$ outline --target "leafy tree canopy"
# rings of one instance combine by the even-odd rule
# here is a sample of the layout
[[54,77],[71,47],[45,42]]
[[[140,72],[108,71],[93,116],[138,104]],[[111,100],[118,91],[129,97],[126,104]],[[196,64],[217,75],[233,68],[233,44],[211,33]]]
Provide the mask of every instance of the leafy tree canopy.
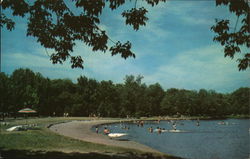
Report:
[[[105,30],[101,30],[98,26],[100,23],[100,16],[106,4],[112,10],[114,10],[125,3],[125,0],[71,0],[72,6],[75,8],[70,8],[65,2],[64,0],[38,0],[34,1],[22,0],[4,0],[0,6],[4,9],[11,8],[13,16],[22,16],[20,17],[28,16],[27,36],[31,36],[36,37],[38,42],[43,46],[54,50],[55,51],[50,57],[53,64],[62,63],[70,58],[72,68],[83,68],[83,59],[79,56],[72,56],[73,48],[75,45],[77,40],[83,41],[88,46],[92,47],[92,51],[100,51],[105,52],[109,49],[112,55],[120,54],[122,58],[135,57],[135,55],[131,50],[131,44],[129,41],[122,43],[119,41],[114,44],[114,46],[109,47],[107,44],[109,38]],[[135,30],[138,30],[140,26],[146,25],[147,18],[146,15],[147,11],[144,7],[136,8],[137,0],[136,0],[134,8],[125,11],[121,14],[126,20],[126,25],[132,25]],[[6,17],[5,13],[1,13],[1,27],[5,25],[9,31],[13,29],[15,24],[13,20]],[[145,2],[153,6],[162,1],[164,2],[167,0],[145,0]],[[72,12],[77,8],[81,8],[82,12],[78,14]]]
[[[222,5],[226,5],[229,7],[229,11],[233,13],[237,16],[237,19],[236,24],[230,24],[230,22],[228,19],[224,19],[220,20],[216,19],[216,24],[210,28],[216,33],[216,35],[213,40],[220,43],[224,48],[224,57],[228,56],[232,58],[234,58],[234,57],[236,53],[241,53],[243,50],[243,56],[237,60],[239,64],[238,65],[239,70],[246,70],[249,66],[250,68],[250,51],[249,53],[250,45],[250,11],[249,2],[246,1],[248,0],[216,0],[216,4],[217,6]],[[237,27],[238,23],[240,23],[239,29],[238,31]],[[245,52],[244,53],[244,49],[249,50]],[[239,21],[240,18],[240,22]]]
[[[122,58],[135,57],[135,53],[131,51],[132,44],[128,41],[124,43],[119,42],[113,42],[106,33],[106,31],[99,28],[98,25],[101,23],[100,16],[104,7],[108,6],[111,10],[115,10],[129,1],[121,0],[72,0],[68,3],[73,3],[72,7],[69,7],[64,0],[38,0],[34,1],[24,0],[5,0],[0,4],[3,9],[11,8],[13,16],[28,17],[27,36],[31,36],[36,37],[39,43],[46,48],[54,50],[50,57],[53,64],[62,63],[68,59],[70,59],[72,68],[83,68],[83,60],[81,56],[75,56],[71,55],[78,40],[91,47],[93,51],[100,51],[105,52],[109,50],[112,56],[115,55],[120,54]],[[239,53],[242,52],[243,48],[249,49],[250,45],[250,35],[249,24],[250,18],[249,5],[247,0],[216,0],[216,5],[226,5],[229,7],[229,11],[237,15],[241,25],[240,29],[236,31],[238,20],[233,30],[231,29],[229,20],[224,19],[220,20],[216,20],[216,24],[211,28],[216,34],[213,40],[220,43],[224,48],[225,56],[234,57],[235,53]],[[138,0],[130,0],[129,2],[134,2],[134,6],[130,9],[123,11],[121,16],[125,18],[126,25],[131,25],[136,32],[140,27],[145,25],[148,19],[147,14],[147,9],[143,7],[138,8],[136,5]],[[242,57],[238,59],[239,65],[238,64],[239,70],[246,70],[250,65],[250,53],[245,52]],[[1,13],[0,27],[6,26],[7,30],[13,30],[15,24],[13,20],[9,18],[3,13]],[[158,5],[161,2],[166,2],[166,0],[142,0],[146,3],[152,6]],[[78,8],[83,9],[78,15],[72,11]],[[115,44],[112,46],[108,46],[107,41],[110,40]]]

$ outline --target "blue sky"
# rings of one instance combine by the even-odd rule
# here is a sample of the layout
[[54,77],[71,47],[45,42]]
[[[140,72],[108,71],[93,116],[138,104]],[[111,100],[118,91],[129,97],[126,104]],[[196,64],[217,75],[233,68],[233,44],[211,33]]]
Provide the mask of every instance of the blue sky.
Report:
[[[111,56],[109,51],[105,53],[99,52],[92,52],[91,49],[80,42],[78,42],[73,54],[82,56],[84,60],[84,69],[71,69],[69,62],[66,62],[62,65],[52,65],[44,49],[33,37],[26,37],[26,24],[24,20],[19,18],[15,18],[16,24],[15,30],[10,32],[2,28],[2,42],[1,46],[2,58],[2,71],[10,75],[16,69],[22,67],[29,68],[36,72],[40,72],[46,77],[53,78],[68,78],[74,81],[81,75],[100,80],[111,80],[117,83],[122,83],[125,75],[144,75],[143,81],[147,84],[160,83],[164,89],[173,88],[181,88],[194,90],[198,90],[202,88],[215,90],[219,92],[231,92],[240,87],[249,87],[249,70],[238,72],[236,59],[224,58],[223,48],[212,40],[214,35],[210,28],[214,23],[215,18],[221,19],[223,18],[230,19],[233,27],[236,22],[236,18],[228,12],[227,8],[223,7],[216,7],[214,1],[169,1],[162,3],[155,7],[145,5],[142,1],[138,1],[137,7],[143,6],[147,8],[149,20],[145,27],[141,27],[139,31],[134,31],[131,26],[125,26],[125,19],[121,16],[121,12],[134,6],[134,3],[129,3],[115,11],[105,8],[101,16],[101,22],[100,27],[106,30],[112,40],[124,42],[128,41],[132,42],[132,51],[136,53],[136,59],[132,58],[125,60],[118,56]],[[53,53],[50,49],[48,53]]]

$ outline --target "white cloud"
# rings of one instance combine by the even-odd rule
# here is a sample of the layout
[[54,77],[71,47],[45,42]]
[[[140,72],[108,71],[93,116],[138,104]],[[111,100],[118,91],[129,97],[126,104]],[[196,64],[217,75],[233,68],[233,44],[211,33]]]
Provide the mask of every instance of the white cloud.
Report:
[[[68,60],[62,64],[64,65],[58,64],[53,65],[49,59],[50,59],[46,54],[44,48],[40,48],[34,49],[33,53],[15,52],[9,52],[8,54],[4,53],[3,56],[3,70],[7,70],[8,68],[12,68],[12,72],[13,71],[18,68],[23,68],[27,67],[35,71],[41,72],[44,76],[52,78],[69,78],[75,81],[81,75],[86,76],[90,78],[94,78],[98,80],[112,80],[118,83],[122,82],[125,75],[130,74],[140,74],[141,72],[139,68],[134,64],[135,60],[131,58],[126,60],[120,57],[120,55],[113,56],[108,52],[105,53],[101,52],[93,52],[90,48],[83,44],[78,43],[77,47],[72,55],[81,55],[84,61],[84,69],[71,69],[71,65]],[[51,53],[51,49],[47,52]]]
[[[223,53],[220,46],[215,45],[211,45],[203,48],[194,49],[186,52],[179,53],[176,57],[172,58],[170,62],[166,64],[159,67],[155,73],[147,75],[145,79],[149,83],[153,83],[158,82],[167,88],[175,87],[176,88],[196,89],[200,88],[213,89],[221,91],[231,91],[239,87],[241,81],[247,81],[249,72],[238,72],[237,64],[234,59],[233,61],[229,59],[223,57]],[[246,85],[246,83],[242,83],[242,86]]]
[[197,18],[189,16],[187,16],[183,17],[185,16],[181,17],[182,21],[188,24],[197,25],[201,25],[212,26],[214,23],[214,19],[211,19]]
[[12,68],[14,69],[22,67],[27,67],[33,69],[34,71],[41,72],[44,76],[48,76],[50,78],[69,78],[75,81],[81,75],[82,75],[99,80],[111,80],[117,83],[121,83],[126,75],[131,74],[136,75],[141,74],[145,77],[144,81],[148,84],[159,82],[164,88],[173,88],[198,89],[202,88],[209,89],[214,89],[221,92],[226,92],[234,90],[242,86],[249,86],[248,77],[250,71],[239,72],[235,60],[223,57],[223,49],[218,45],[210,45],[206,47],[198,48],[183,52],[177,54],[166,62],[162,64],[157,68],[155,68],[155,72],[146,70],[146,67],[141,67],[137,64],[141,59],[131,59],[125,60],[119,56],[111,56],[110,53],[94,52],[89,48],[83,45],[77,45],[74,54],[83,56],[85,69],[84,70],[78,69],[71,69],[69,62],[66,62],[62,65],[59,64],[55,65],[51,64],[51,63],[43,48],[39,48],[31,54],[19,52],[13,53],[3,54],[3,68]]
[[94,52],[88,47],[82,45],[78,45],[78,47],[76,48],[74,53],[78,54],[81,52],[85,62],[84,65],[87,71],[91,72],[94,76],[100,80],[112,80],[115,82],[121,82],[126,74],[138,74],[140,73],[140,69],[134,64],[135,60],[133,58],[129,58],[126,60],[120,57],[120,55],[111,56],[110,52],[107,51],[106,53],[100,52]]
[[[166,29],[167,28],[162,28],[162,25],[164,25],[164,21],[161,19],[164,19],[164,15],[166,14],[165,8],[166,8],[165,3],[160,3],[159,5],[152,7],[141,1],[137,1],[137,7],[139,8],[143,6],[144,7],[148,10],[148,12],[146,16],[150,19],[146,22],[146,26],[140,26],[139,30],[135,31],[131,25],[126,25],[125,22],[125,18],[120,15],[122,14],[111,14],[112,18],[116,21],[116,27],[110,26],[112,29],[112,34],[111,39],[118,40],[126,39],[127,40],[131,40],[131,36],[133,39],[133,37],[138,36],[143,37],[142,39],[152,42],[155,38],[151,38],[154,37],[159,38],[168,37],[171,33],[172,32]],[[121,8],[121,11],[128,9],[130,9],[135,6],[134,5],[128,6],[126,7],[128,8]]]
[[9,52],[8,54],[4,53],[2,58],[3,62],[2,61],[3,66],[3,70],[12,69],[11,71],[13,71],[18,68],[29,68],[35,71],[42,73],[45,77],[56,78],[69,78],[73,80],[74,80],[78,77],[83,73],[81,69],[76,69],[72,70],[71,67],[70,63],[66,61],[63,65],[59,64],[57,64],[53,65],[50,60],[50,59],[46,54],[44,49],[42,48],[36,48],[32,53],[20,52]]

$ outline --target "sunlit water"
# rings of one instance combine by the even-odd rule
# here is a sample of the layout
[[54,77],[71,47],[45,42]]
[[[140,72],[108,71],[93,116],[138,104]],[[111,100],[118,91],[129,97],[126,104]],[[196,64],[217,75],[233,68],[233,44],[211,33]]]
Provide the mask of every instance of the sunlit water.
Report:
[[[196,126],[196,121],[190,120],[181,120],[177,121],[177,129],[182,132],[164,132],[160,134],[156,132],[150,133],[147,129],[152,126],[154,130],[158,127],[167,129],[168,130],[172,129],[172,123],[167,121],[161,121],[159,125],[157,122],[146,122],[143,127],[139,127],[133,123],[120,123],[109,125],[104,125],[99,128],[99,132],[102,132],[104,126],[108,127],[112,133],[125,133],[129,134],[120,139],[124,139],[133,140],[151,147],[165,153],[185,158],[192,159],[250,159],[250,136],[250,120],[246,119],[230,119],[224,121],[225,125],[217,124],[221,121],[215,120],[200,120],[200,126]],[[129,130],[122,129],[121,127],[125,127],[129,127]]]

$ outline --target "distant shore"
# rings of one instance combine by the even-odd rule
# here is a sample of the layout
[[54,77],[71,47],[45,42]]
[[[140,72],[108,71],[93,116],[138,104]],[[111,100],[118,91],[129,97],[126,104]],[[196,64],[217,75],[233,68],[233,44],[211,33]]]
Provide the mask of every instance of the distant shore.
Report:
[[162,116],[158,117],[142,117],[139,119],[133,119],[136,120],[160,120],[158,119],[163,120],[198,120],[196,119],[203,120],[217,120],[234,119],[250,119],[250,114],[248,115],[235,115],[219,116],[182,116],[184,115],[176,116],[166,116],[160,117]]

